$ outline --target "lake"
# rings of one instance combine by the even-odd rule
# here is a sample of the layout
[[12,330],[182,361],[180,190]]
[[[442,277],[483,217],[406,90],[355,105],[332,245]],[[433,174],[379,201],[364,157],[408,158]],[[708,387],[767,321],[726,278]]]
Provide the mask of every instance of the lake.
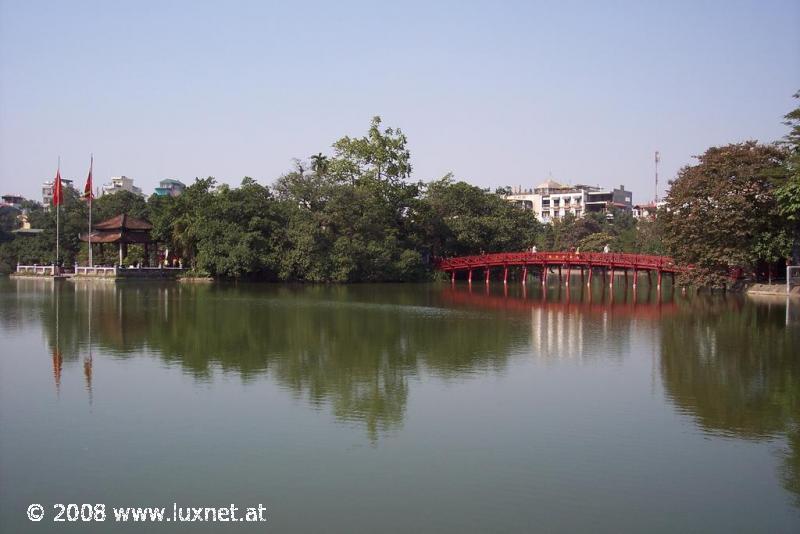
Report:
[[[181,532],[255,531],[286,532],[800,532],[800,303],[730,295],[698,296],[600,287],[565,289],[475,284],[308,286],[274,285],[192,285],[156,282],[59,282],[31,279],[0,279],[0,532],[114,531]],[[129,526],[115,523],[111,507],[166,507],[180,507],[266,507],[266,523],[163,522]],[[105,503],[106,521],[53,522],[57,504]],[[32,503],[43,504],[44,520],[31,523],[25,512]]]

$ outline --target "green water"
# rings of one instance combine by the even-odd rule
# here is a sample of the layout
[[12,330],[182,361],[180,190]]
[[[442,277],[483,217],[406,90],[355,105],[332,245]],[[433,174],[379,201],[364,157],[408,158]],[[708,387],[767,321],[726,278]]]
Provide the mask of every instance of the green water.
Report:
[[[179,532],[800,532],[800,309],[780,299],[701,298],[641,291],[635,296],[618,286],[612,296],[597,286],[591,296],[579,286],[543,295],[535,283],[525,294],[518,286],[431,285],[285,286],[274,285],[184,286],[172,283],[104,283],[0,279],[0,532],[116,531]],[[171,506],[267,506],[267,523],[115,523],[53,522],[53,503],[102,503],[111,506]],[[25,509],[34,502],[44,505],[45,520],[29,522]]]

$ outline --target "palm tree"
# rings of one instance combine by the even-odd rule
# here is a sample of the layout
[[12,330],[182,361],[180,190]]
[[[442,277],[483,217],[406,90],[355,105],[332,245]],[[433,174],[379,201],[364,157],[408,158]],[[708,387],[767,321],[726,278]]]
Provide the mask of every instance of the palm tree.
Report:
[[328,158],[321,153],[319,153],[311,156],[311,168],[317,175],[321,175],[326,173],[328,169]]

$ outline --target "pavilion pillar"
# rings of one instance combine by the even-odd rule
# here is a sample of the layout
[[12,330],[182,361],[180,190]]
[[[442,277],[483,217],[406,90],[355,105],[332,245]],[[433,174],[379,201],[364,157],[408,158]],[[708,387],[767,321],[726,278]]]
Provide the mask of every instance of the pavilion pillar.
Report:
[[143,245],[144,251],[144,265],[142,265],[146,267],[149,266],[149,247],[147,242],[146,241]]
[[121,241],[119,244],[119,265],[121,268],[123,261],[123,244]]

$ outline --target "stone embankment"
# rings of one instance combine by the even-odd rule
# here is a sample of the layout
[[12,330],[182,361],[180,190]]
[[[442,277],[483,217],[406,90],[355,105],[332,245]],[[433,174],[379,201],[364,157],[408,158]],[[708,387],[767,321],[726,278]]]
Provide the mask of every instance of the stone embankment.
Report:
[[[746,290],[747,294],[756,295],[769,295],[786,297],[787,293],[785,284],[752,284]],[[796,286],[791,289],[789,296],[800,298],[800,286]]]

